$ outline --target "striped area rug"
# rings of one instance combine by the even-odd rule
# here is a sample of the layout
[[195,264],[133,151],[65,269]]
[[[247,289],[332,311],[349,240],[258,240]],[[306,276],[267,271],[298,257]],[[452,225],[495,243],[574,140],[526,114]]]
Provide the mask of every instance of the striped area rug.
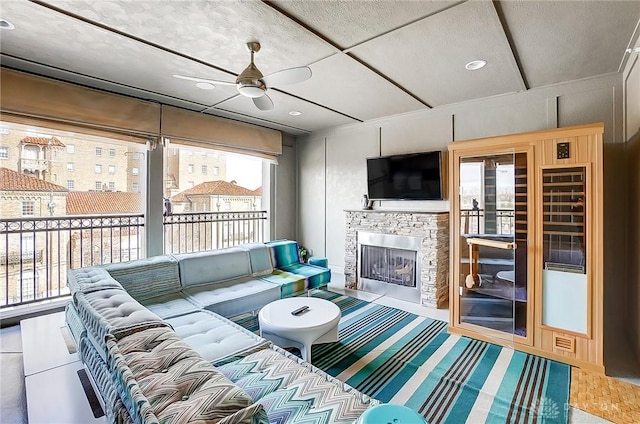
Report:
[[[447,423],[567,423],[570,374],[570,367],[557,362],[468,338],[447,334],[445,322],[418,316],[407,312],[327,291],[317,290],[311,295],[333,301],[342,309],[338,342],[312,346],[312,364],[380,401],[405,405],[421,413],[430,424]],[[244,315],[233,320],[253,331],[259,331],[255,317]]]

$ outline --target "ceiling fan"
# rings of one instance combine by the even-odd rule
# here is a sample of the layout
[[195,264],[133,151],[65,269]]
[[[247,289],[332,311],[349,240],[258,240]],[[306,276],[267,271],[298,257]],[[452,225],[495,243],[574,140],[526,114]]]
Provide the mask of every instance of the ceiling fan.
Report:
[[273,109],[274,105],[272,100],[266,93],[269,87],[278,85],[295,84],[306,80],[310,78],[312,74],[311,69],[305,66],[286,69],[264,76],[254,64],[254,53],[257,53],[261,47],[259,42],[248,42],[247,47],[251,55],[251,62],[237,77],[235,82],[212,80],[188,76],[174,74],[173,77],[186,80],[197,82],[199,87],[205,89],[214,89],[216,84],[227,85],[235,85],[240,95],[251,98],[257,108],[264,111]]

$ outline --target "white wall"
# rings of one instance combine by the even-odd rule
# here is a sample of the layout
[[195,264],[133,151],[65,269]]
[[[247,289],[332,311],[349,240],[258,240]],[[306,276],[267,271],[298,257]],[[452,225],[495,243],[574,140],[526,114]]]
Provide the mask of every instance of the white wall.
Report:
[[[332,268],[338,271],[344,267],[344,209],[359,208],[362,195],[366,192],[366,157],[371,156],[434,150],[447,150],[447,142],[597,122],[604,122],[605,160],[605,332],[610,335],[621,334],[616,329],[623,328],[627,307],[620,304],[621,293],[626,293],[626,184],[620,182],[626,174],[626,162],[624,152],[622,74],[610,74],[602,76],[508,95],[500,96],[335,128],[297,138],[299,190],[299,241],[318,254],[326,254]],[[448,209],[448,201],[426,202],[404,201],[400,202],[385,202],[375,208],[437,210]],[[619,342],[614,337],[609,343]]]

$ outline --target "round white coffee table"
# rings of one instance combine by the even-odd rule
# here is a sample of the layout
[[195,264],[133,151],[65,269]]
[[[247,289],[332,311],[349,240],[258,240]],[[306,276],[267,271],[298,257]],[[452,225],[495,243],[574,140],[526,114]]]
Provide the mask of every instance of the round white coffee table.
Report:
[[[260,310],[258,317],[261,335],[266,338],[281,346],[292,346],[300,348],[304,360],[311,363],[311,344],[325,343],[338,341],[338,326],[341,316],[340,308],[331,301],[310,297],[293,297],[275,301],[268,304]],[[298,315],[292,315],[291,312],[303,306],[309,306],[308,310]]]

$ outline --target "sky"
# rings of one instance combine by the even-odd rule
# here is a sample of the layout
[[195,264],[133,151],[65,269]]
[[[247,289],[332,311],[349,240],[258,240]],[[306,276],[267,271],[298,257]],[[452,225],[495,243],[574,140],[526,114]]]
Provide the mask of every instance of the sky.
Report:
[[237,184],[249,189],[254,190],[262,186],[262,160],[257,158],[248,158],[235,155],[227,155],[227,181],[236,180]]

